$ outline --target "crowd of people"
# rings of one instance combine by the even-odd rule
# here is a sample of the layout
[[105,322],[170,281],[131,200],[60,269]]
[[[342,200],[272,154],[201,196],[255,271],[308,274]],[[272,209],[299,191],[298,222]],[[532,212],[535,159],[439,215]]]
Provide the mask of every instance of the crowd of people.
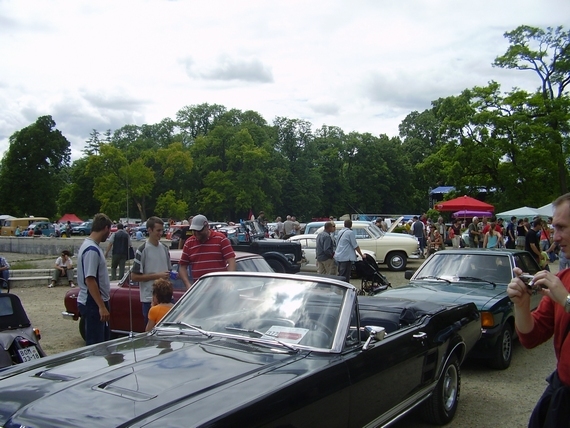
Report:
[[[99,245],[108,240],[113,222],[104,214],[98,214],[94,217],[91,234],[85,239],[78,252],[77,281],[79,286],[78,307],[85,324],[85,340],[88,345],[109,340],[110,336],[109,324],[110,310],[109,304],[110,292],[110,280],[107,271],[106,257],[112,250],[114,266],[121,268],[121,263],[124,259],[124,250],[130,247],[129,237],[121,237],[121,228],[113,236],[105,254]],[[166,313],[171,306],[173,290],[170,280],[173,274],[169,250],[160,240],[164,231],[164,221],[157,217],[150,217],[147,221],[148,239],[136,249],[133,262],[132,279],[139,282],[140,301],[146,329],[150,330]],[[210,229],[208,219],[202,215],[192,216],[189,225],[190,236],[185,239],[178,273],[186,288],[190,289],[195,281],[203,275],[212,272],[236,270],[235,254],[229,240],[224,234]]]
[[[533,254],[541,266],[560,258],[567,264],[565,254],[553,239],[552,216],[546,220],[536,217],[530,222],[528,218],[519,219],[512,217],[506,226],[503,219],[494,216],[480,218],[476,216],[468,220],[454,219],[450,225],[446,225],[440,216],[436,222],[431,221],[425,214],[419,217],[415,215],[405,228],[418,239],[422,258],[449,245],[455,248],[465,247],[474,248],[496,248],[525,249]],[[467,234],[467,239],[463,240],[462,235],[465,230]]]

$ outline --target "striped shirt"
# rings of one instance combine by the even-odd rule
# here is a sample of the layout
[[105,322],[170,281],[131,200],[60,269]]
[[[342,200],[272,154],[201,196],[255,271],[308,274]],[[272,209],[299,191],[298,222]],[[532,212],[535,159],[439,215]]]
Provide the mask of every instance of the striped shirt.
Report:
[[210,235],[207,241],[203,243],[197,240],[195,236],[188,237],[184,245],[182,255],[180,261],[180,265],[191,265],[193,279],[195,280],[208,273],[227,270],[227,259],[235,258],[235,254],[229,240],[223,233],[210,230]]

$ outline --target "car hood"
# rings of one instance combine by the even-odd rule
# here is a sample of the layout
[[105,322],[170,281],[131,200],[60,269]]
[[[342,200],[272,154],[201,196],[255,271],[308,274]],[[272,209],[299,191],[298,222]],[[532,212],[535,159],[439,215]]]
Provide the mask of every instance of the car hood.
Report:
[[492,285],[483,283],[476,283],[458,282],[450,284],[442,281],[419,281],[405,286],[383,292],[380,296],[401,298],[413,300],[423,300],[445,304],[452,303],[458,304],[472,302],[475,304],[480,311],[487,310],[496,302],[507,297],[506,287],[499,285],[493,289]]
[[[131,339],[125,338],[68,352],[21,365],[15,368],[0,372],[0,427],[23,426],[116,426],[134,421],[153,420],[158,412],[172,412],[174,407],[186,406],[199,401],[189,425],[223,414],[231,406],[245,402],[268,392],[268,387],[276,388],[303,374],[303,370],[278,370],[285,366],[303,359],[309,352],[295,354],[264,348],[230,339],[177,337],[176,342],[170,337],[159,337],[143,334]],[[260,378],[266,376],[263,389],[259,387]],[[233,401],[228,396],[228,390],[236,397]],[[273,373],[270,383],[266,377]]]

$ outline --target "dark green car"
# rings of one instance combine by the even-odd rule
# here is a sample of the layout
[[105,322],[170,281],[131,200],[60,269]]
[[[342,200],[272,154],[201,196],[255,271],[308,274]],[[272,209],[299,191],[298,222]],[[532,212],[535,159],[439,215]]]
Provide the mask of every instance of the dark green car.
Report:
[[[439,251],[432,255],[415,271],[406,271],[405,275],[410,281],[409,285],[384,292],[380,296],[429,301],[446,304],[474,302],[481,312],[482,336],[471,353],[473,357],[487,359],[491,368],[504,369],[509,367],[512,357],[512,343],[515,336],[513,306],[506,292],[508,284],[513,276],[513,267],[519,267],[525,272],[533,275],[542,269],[527,251],[500,249],[461,249]],[[535,292],[531,298],[531,309],[534,310],[539,304],[541,296]]]

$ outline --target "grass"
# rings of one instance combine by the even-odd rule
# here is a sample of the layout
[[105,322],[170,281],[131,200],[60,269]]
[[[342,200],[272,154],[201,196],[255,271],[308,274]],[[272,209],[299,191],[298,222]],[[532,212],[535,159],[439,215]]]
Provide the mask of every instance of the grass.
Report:
[[18,261],[10,264],[10,269],[13,270],[31,269],[35,269],[36,268],[35,264],[29,261]]

